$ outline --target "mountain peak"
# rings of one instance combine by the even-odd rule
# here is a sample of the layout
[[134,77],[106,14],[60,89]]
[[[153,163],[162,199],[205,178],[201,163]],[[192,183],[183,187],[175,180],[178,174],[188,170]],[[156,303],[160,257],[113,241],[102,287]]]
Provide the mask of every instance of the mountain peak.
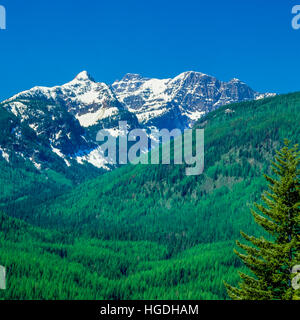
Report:
[[79,81],[84,81],[89,80],[95,82],[95,81],[90,75],[87,71],[83,71],[81,72],[74,78]]
[[236,78],[234,78],[230,80],[229,83],[243,83],[240,79]]
[[192,77],[198,77],[196,78],[207,76],[205,73],[194,71],[191,70],[191,71],[182,72],[182,73],[175,77],[175,79],[184,79]]

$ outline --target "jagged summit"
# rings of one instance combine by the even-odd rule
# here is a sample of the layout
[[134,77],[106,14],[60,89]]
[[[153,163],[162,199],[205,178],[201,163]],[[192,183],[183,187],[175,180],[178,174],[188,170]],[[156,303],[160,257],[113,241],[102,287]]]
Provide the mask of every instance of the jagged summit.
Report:
[[85,70],[81,72],[75,77],[75,80],[82,81],[90,80],[91,81],[95,82],[94,78],[86,71]]
[[244,82],[237,78],[234,78],[230,80],[229,83],[243,83],[244,85]]
[[192,71],[187,71],[183,72],[176,77],[182,77],[197,76],[208,76],[207,74],[197,71],[196,71],[190,70]]

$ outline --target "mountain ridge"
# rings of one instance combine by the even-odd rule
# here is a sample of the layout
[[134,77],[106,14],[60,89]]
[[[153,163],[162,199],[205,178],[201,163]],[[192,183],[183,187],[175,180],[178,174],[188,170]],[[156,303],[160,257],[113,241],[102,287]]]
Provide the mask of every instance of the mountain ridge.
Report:
[[[112,168],[104,163],[104,155],[96,141],[96,134],[100,129],[104,129],[113,136],[119,136],[118,121],[127,121],[128,129],[143,128],[149,130],[155,128],[160,129],[164,128],[171,129],[178,128],[182,130],[191,127],[199,118],[225,104],[268,97],[275,94],[261,94],[253,90],[240,80],[234,79],[228,82],[224,82],[203,73],[192,71],[184,72],[173,78],[165,79],[155,79],[147,78],[137,74],[126,74],[120,81],[116,81],[111,85],[102,82],[98,82],[86,71],[82,71],[72,80],[62,85],[52,87],[36,86],[28,90],[21,92],[2,102],[1,106],[12,115],[17,118],[23,129],[15,127],[10,132],[11,139],[19,140],[25,127],[32,132],[34,139],[43,138],[44,147],[58,157],[62,159],[67,167],[71,167],[74,161],[80,164],[89,163],[96,167],[108,170]],[[40,151],[33,148],[29,150],[19,150],[20,156],[29,158],[37,169],[47,165]],[[7,145],[0,145],[3,158],[9,161],[9,154],[17,152],[13,149],[9,149]],[[19,143],[19,149],[23,147]]]

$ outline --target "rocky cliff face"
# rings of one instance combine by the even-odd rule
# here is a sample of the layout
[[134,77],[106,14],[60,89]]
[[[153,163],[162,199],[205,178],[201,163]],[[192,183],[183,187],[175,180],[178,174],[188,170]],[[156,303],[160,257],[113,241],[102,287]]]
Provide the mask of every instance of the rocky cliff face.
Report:
[[214,110],[220,106],[232,103],[263,98],[274,94],[261,94],[253,90],[244,83],[237,79],[234,79],[228,82],[223,82],[211,76],[198,72],[185,72],[172,79],[152,79],[144,78],[136,74],[127,74],[121,81],[117,81],[111,85],[116,96],[131,112],[135,113],[141,123],[147,126],[154,124],[160,128],[169,126],[173,127],[180,126],[184,128],[189,127],[202,116],[207,113]]

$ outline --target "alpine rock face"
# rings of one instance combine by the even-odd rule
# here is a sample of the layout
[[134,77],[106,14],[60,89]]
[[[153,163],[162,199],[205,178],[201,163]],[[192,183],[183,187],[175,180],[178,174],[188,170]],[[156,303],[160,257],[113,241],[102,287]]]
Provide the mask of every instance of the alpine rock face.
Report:
[[126,74],[122,80],[114,82],[111,86],[94,80],[87,72],[83,71],[76,76],[72,81],[60,86],[50,87],[36,87],[18,94],[0,104],[0,115],[3,123],[1,127],[2,133],[7,138],[0,140],[0,158],[8,162],[14,157],[20,157],[30,161],[37,169],[46,168],[53,162],[58,161],[68,167],[79,164],[90,164],[98,168],[111,169],[103,162],[104,156],[95,139],[97,132],[101,129],[105,129],[110,135],[117,136],[121,134],[118,129],[119,121],[127,121],[128,129],[141,128],[148,130],[152,128],[178,128],[183,129],[188,128],[203,115],[223,105],[241,101],[265,98],[275,94],[259,94],[238,79],[234,79],[229,82],[222,82],[213,77],[197,72],[185,72],[172,79],[149,79],[136,74]]
[[255,91],[238,79],[234,79],[228,82],[223,82],[211,76],[198,72],[189,71],[191,72],[185,72],[172,79],[152,79],[144,78],[136,74],[128,74],[120,81],[113,83],[112,87],[117,97],[128,109],[136,115],[140,123],[149,126],[155,126],[159,128],[184,128],[191,127],[193,123],[207,113],[214,110],[219,107],[227,104],[249,100],[261,99],[275,94],[261,94]]

